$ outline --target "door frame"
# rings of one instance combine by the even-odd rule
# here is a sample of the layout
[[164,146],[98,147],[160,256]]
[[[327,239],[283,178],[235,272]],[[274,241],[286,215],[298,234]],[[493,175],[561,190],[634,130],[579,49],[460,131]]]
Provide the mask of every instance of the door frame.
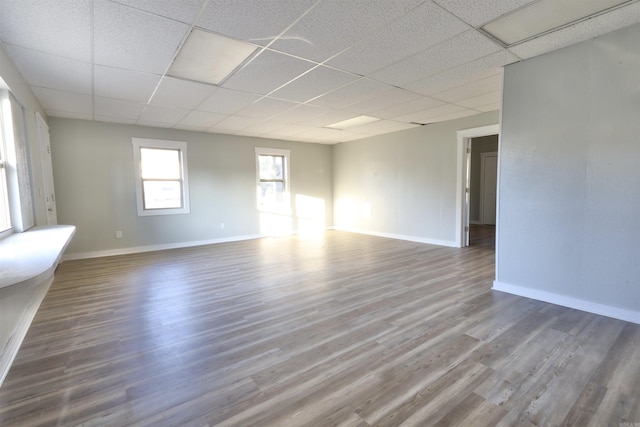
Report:
[[456,233],[455,240],[458,247],[464,247],[469,245],[469,209],[468,198],[469,190],[468,185],[469,179],[471,140],[474,138],[492,135],[500,135],[500,128],[499,124],[494,124],[480,127],[465,129],[457,131],[457,174],[456,197]]
[[45,209],[46,225],[57,225],[57,211],[55,197],[55,192],[53,178],[53,171],[50,144],[49,128],[43,117],[39,112],[35,112],[38,139],[40,155],[42,180],[41,180],[43,200]]

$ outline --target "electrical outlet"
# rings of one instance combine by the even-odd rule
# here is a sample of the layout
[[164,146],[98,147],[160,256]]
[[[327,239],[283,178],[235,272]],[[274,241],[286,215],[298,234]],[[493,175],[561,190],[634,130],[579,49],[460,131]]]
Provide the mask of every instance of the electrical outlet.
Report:
[[225,229],[225,223],[220,223],[220,229],[223,230]]
[[115,237],[118,239],[122,238],[123,234],[122,236],[122,232],[123,231],[119,230],[117,232],[116,230]]

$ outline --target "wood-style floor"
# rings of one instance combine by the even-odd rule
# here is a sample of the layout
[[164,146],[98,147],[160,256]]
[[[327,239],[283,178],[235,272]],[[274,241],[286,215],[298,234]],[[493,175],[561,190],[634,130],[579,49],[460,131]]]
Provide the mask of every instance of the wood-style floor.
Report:
[[65,262],[57,269],[56,280],[41,307],[0,392],[0,426],[396,426],[497,426],[625,426],[640,422],[640,326],[491,290],[494,262],[492,227],[472,230],[472,246],[462,250],[334,231],[312,238],[293,237],[265,239],[151,253]]

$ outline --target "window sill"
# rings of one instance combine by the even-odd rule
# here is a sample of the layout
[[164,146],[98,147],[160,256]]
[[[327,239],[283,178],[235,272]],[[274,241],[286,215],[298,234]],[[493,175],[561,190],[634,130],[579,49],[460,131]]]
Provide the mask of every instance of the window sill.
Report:
[[75,231],[75,226],[59,225],[57,226],[39,226],[22,233],[15,233],[5,238],[0,241],[0,288],[33,282],[39,282],[52,275],[60,260]]

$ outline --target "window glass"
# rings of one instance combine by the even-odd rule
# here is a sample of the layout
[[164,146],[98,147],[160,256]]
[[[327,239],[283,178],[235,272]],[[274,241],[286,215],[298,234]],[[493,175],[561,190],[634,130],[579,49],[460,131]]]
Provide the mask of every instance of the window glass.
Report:
[[159,181],[143,180],[144,204],[144,209],[157,209],[178,208],[182,208],[181,186],[179,181]]
[[273,179],[284,180],[284,156],[264,155],[259,155],[260,169],[260,179],[268,180]]
[[289,150],[261,148],[256,148],[256,157],[258,189],[257,198],[258,208],[262,210],[276,211],[281,212],[290,208],[288,174],[288,169]]
[[180,150],[164,149],[141,148],[141,171],[143,179],[180,179],[181,171]]

